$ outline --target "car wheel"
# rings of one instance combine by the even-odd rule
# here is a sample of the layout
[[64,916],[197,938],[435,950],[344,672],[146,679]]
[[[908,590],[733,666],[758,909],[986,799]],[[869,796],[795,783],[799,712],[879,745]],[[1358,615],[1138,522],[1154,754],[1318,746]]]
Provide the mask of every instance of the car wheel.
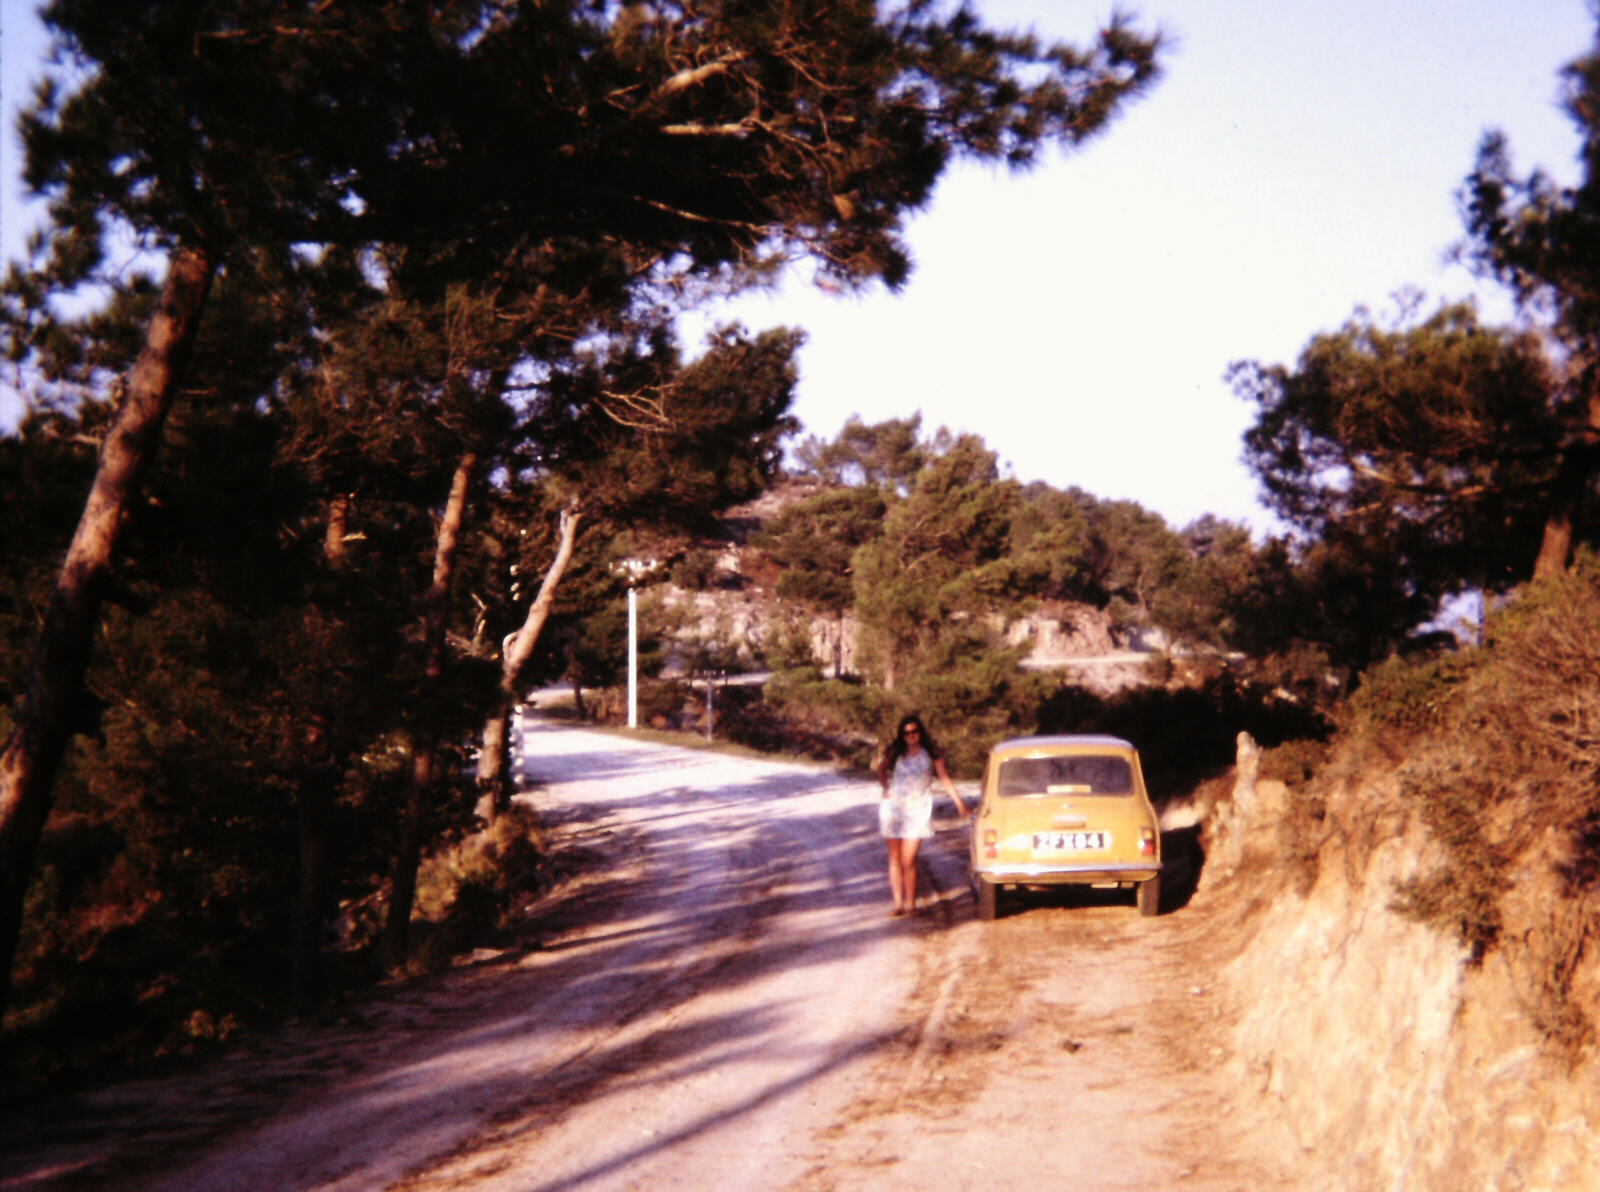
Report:
[[979,919],[986,921],[992,921],[997,917],[998,905],[998,888],[996,884],[979,878],[976,883],[976,897]]
[[1161,894],[1160,876],[1138,883],[1136,893],[1137,904],[1140,915],[1146,917],[1153,917],[1159,914]]

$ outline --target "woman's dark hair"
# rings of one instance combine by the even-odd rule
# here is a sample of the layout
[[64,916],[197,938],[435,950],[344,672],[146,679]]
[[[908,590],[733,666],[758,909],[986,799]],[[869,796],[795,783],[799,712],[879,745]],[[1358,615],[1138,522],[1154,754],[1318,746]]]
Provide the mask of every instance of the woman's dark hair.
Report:
[[931,759],[937,759],[944,756],[918,714],[908,714],[899,719],[895,733],[885,752],[885,765],[890,768],[907,753],[906,730],[913,727],[918,731],[921,746]]

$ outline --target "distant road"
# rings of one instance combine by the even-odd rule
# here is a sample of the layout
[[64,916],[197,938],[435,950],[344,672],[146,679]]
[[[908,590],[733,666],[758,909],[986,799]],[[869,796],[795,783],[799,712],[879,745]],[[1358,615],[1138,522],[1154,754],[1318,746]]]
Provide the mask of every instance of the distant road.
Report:
[[1025,669],[1036,670],[1075,669],[1094,669],[1115,666],[1140,666],[1153,656],[1148,652],[1130,651],[1120,651],[1100,655],[1054,659],[1048,660],[1026,659],[1022,664]]

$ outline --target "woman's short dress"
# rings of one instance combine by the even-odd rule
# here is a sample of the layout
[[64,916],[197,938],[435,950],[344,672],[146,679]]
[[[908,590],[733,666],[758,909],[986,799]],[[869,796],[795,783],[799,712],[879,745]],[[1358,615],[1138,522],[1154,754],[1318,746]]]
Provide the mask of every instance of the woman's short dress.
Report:
[[924,750],[902,756],[896,763],[891,776],[888,795],[880,799],[879,811],[880,831],[886,839],[925,839],[931,837],[933,764],[930,757]]

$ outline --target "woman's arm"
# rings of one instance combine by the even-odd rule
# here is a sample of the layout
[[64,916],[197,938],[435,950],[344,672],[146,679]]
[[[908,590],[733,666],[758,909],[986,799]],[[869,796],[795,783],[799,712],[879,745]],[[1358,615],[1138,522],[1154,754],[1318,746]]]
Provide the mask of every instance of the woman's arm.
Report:
[[964,818],[968,813],[968,808],[959,795],[947,771],[944,759],[941,757],[934,759],[934,769],[945,790],[958,807],[960,815]]

